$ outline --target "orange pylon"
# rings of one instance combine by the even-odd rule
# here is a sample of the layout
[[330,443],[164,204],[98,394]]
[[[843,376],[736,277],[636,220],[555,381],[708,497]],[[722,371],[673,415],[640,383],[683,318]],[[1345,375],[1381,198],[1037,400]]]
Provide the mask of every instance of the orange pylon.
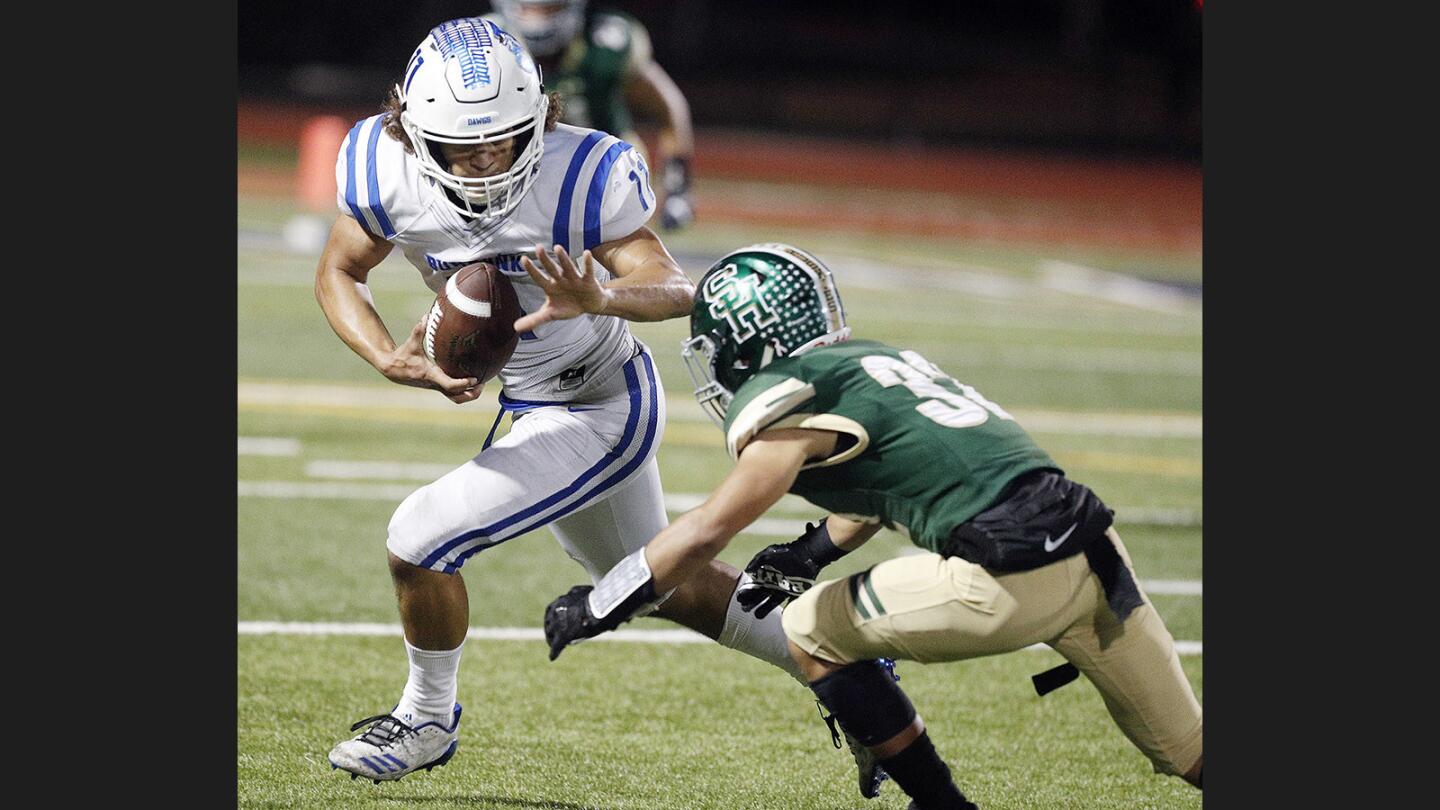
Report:
[[337,190],[335,178],[335,168],[338,152],[349,129],[344,119],[333,115],[323,115],[309,118],[303,126],[300,135],[298,168],[297,173],[297,196],[304,207],[313,212],[333,213],[335,209]]

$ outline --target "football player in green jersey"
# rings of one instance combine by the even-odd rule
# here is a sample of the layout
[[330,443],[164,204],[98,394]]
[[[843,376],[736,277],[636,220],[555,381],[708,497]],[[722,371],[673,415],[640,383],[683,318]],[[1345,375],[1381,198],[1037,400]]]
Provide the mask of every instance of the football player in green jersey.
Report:
[[[792,599],[781,617],[791,650],[821,702],[865,745],[918,809],[975,807],[956,786],[907,696],[875,659],[883,657],[930,663],[992,655],[1047,643],[1070,662],[1035,678],[1041,694],[1083,673],[1095,684],[1115,722],[1161,773],[1177,775],[1199,788],[1202,780],[1202,713],[1164,624],[1146,598],[1107,508],[1091,490],[1071,480],[1004,409],[915,353],[851,337],[831,274],[814,256],[785,244],[745,246],[715,262],[698,284],[684,356],[698,387],[695,395],[721,426],[736,466],[704,504],[680,517],[593,587],[580,586],[550,603],[544,619],[552,659],[573,641],[593,637],[652,609],[788,491],[830,511],[829,517],[792,542],[759,551],[746,568],[745,605],[762,615]],[[815,583],[819,570],[875,535],[882,526],[902,532],[925,553],[895,557],[851,577]]]
[[661,227],[666,230],[680,229],[693,221],[693,207],[690,197],[693,133],[688,101],[665,70],[655,61],[648,32],[634,16],[613,10],[588,9],[585,0],[492,0],[495,13],[487,16],[521,39],[541,67],[545,88],[559,93],[562,100],[561,122],[608,132],[644,151],[644,144],[635,131],[632,110],[658,124],[654,156],[645,155],[645,164],[662,168],[656,184]]

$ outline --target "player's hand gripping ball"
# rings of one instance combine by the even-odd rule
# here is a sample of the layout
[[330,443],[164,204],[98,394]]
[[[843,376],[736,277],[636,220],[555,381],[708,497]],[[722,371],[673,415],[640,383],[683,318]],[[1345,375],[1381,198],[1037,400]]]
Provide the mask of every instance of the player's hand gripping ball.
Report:
[[426,356],[448,375],[457,378],[474,377],[483,383],[495,377],[509,360],[518,343],[518,336],[512,325],[522,314],[512,283],[490,263],[481,262],[464,267],[452,275],[435,301],[426,319],[424,345]]

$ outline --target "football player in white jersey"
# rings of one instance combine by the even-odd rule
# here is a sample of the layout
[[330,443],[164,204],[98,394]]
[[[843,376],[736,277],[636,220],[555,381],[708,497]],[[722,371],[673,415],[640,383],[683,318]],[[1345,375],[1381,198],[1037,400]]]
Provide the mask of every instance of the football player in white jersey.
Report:
[[[566,552],[596,580],[667,525],[655,455],[665,423],[665,397],[649,350],[629,332],[627,320],[652,321],[689,315],[694,286],[645,223],[655,203],[646,165],[630,144],[602,132],[562,125],[533,60],[518,41],[492,22],[469,17],[439,24],[415,50],[393,92],[388,112],[358,121],[345,139],[336,163],[339,211],[317,270],[315,293],[332,328],[346,344],[392,382],[435,389],[459,404],[474,400],[481,390],[477,380],[448,377],[422,352],[423,320],[398,344],[386,330],[365,284],[370,271],[398,246],[431,290],[439,291],[456,269],[485,259],[510,277],[525,315],[515,323],[522,339],[500,376],[502,413],[512,413],[512,429],[469,461],[404,499],[390,521],[386,546],[410,663],[410,676],[394,708],[352,726],[360,734],[333,747],[331,765],[378,782],[447,763],[458,743],[457,673],[469,617],[468,591],[459,571],[468,557],[547,524]],[[805,680],[787,652],[779,611],[760,621],[734,601],[740,571],[715,562],[702,578],[674,592],[656,612]]]

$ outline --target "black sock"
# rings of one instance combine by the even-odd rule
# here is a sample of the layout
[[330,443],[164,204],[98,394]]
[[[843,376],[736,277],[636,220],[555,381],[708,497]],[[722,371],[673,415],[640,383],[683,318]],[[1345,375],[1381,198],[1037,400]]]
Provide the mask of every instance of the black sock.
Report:
[[918,806],[924,810],[973,810],[977,806],[968,801],[952,780],[948,766],[941,760],[925,731],[918,738],[898,754],[890,758],[879,760],[879,764],[904,791],[915,800]]

